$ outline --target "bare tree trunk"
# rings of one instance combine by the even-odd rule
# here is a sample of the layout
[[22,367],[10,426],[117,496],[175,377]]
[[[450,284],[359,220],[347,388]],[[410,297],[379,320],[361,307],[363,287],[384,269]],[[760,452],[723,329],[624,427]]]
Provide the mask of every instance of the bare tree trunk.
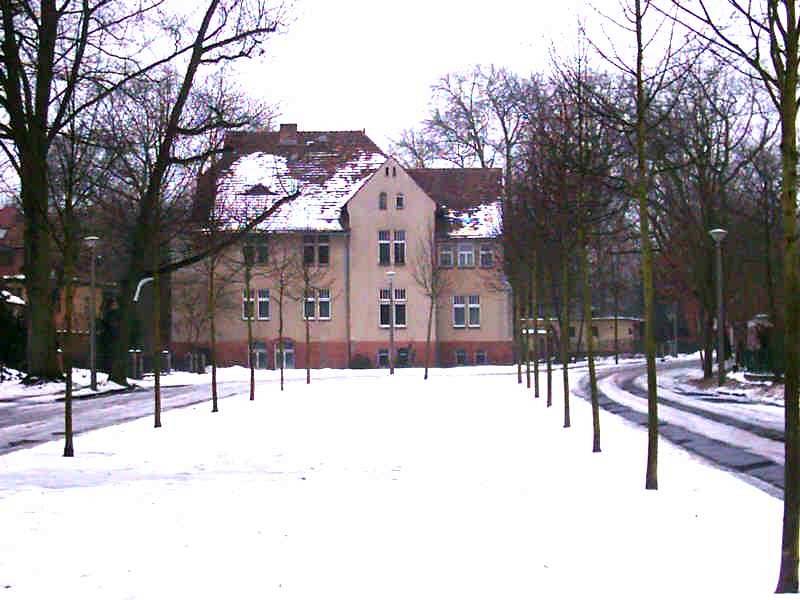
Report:
[[426,340],[425,365],[424,366],[424,380],[428,380],[429,368],[429,364],[431,345],[432,325],[435,303],[433,296],[431,295],[430,299],[428,319],[427,325]]
[[591,292],[589,281],[589,263],[587,254],[585,225],[583,215],[579,216],[578,238],[578,249],[580,254],[583,303],[583,321],[588,323],[586,343],[589,373],[590,395],[592,409],[593,431],[593,452],[601,452],[600,435],[600,425],[599,406],[595,365],[594,358],[594,337],[592,329]]
[[562,294],[560,343],[561,351],[564,406],[564,428],[571,427],[569,402],[570,398],[568,367],[569,361],[569,281],[568,258],[566,249],[562,249],[562,282],[561,280]]
[[785,406],[785,465],[784,504],[780,572],[776,592],[798,592],[798,562],[800,555],[800,409],[798,402],[800,384],[800,243],[797,238],[797,171],[798,165],[797,136],[797,108],[796,96],[798,81],[798,40],[797,19],[794,1],[786,1],[785,5],[787,28],[786,66],[784,74],[784,91],[781,95],[781,139],[782,175],[781,198],[784,245],[785,340],[784,344],[785,372],[784,402]]
[[617,271],[618,267],[617,255],[615,253],[613,265],[614,275],[614,282],[613,286],[614,292],[614,358],[615,364],[619,364],[619,331],[618,324],[619,302],[618,275]]
[[527,389],[531,389],[531,375],[530,352],[530,314],[528,310],[525,310],[528,316],[524,330],[525,366],[526,364],[526,385]]
[[152,284],[153,288],[153,360],[154,382],[154,394],[155,414],[154,427],[159,428],[162,426],[161,419],[160,360],[161,335],[160,314],[160,276],[158,271],[160,254],[157,242],[154,251],[154,271]]
[[218,400],[216,370],[216,339],[215,314],[216,310],[215,271],[215,265],[216,261],[213,257],[209,259],[209,280],[208,303],[209,314],[210,340],[209,356],[211,367],[212,413],[218,412]]
[[280,390],[284,392],[284,377],[285,355],[285,348],[283,336],[284,329],[283,312],[283,286],[279,291],[279,347],[280,363],[279,367],[280,371]]
[[251,280],[252,275],[250,263],[251,257],[245,257],[245,291],[247,298],[247,306],[249,307],[247,317],[247,342],[248,364],[250,373],[249,400],[254,402],[255,378],[255,367],[253,358],[253,341],[252,322],[255,312],[255,301],[252,297]]
[[545,341],[546,357],[546,376],[547,398],[547,407],[552,407],[552,358],[551,356],[552,352],[550,340],[551,339],[550,328],[548,325]]
[[514,298],[514,341],[516,349],[517,369],[517,383],[522,384],[522,351],[521,347],[522,343],[521,337],[520,316],[521,312],[520,303],[520,295],[516,289],[513,296]]
[[74,457],[73,434],[73,421],[72,404],[73,394],[72,387],[73,383],[72,368],[72,337],[74,301],[73,294],[73,270],[69,249],[65,254],[65,321],[65,328],[62,351],[63,364],[66,377],[65,400],[65,443],[63,457]]
[[642,29],[643,13],[641,7],[641,0],[635,0],[635,22],[637,46],[636,73],[636,131],[637,175],[636,194],[638,198],[638,213],[640,224],[641,256],[641,264],[644,293],[645,315],[645,338],[644,342],[647,366],[648,398],[648,449],[646,475],[646,489],[658,489],[657,467],[658,431],[655,333],[654,328],[654,290],[648,202],[645,142],[646,130],[645,115],[646,107],[645,100],[643,56],[644,52]]
[[539,370],[539,350],[538,321],[539,306],[538,301],[538,292],[537,288],[538,282],[538,275],[536,258],[534,258],[533,267],[531,274],[530,289],[531,293],[530,302],[533,313],[533,337],[534,341],[533,350],[534,378],[534,397],[539,399],[540,393]]

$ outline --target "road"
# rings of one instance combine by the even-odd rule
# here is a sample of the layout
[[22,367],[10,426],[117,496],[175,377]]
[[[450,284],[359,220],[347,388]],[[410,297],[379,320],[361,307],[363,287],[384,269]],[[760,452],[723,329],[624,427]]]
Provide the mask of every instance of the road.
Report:
[[[661,436],[721,468],[737,473],[746,481],[778,497],[782,497],[784,453],[782,408],[772,405],[765,405],[741,395],[680,391],[659,387],[659,431]],[[639,425],[647,427],[647,397],[643,365],[612,368],[598,373],[598,386],[601,407]],[[697,361],[673,361],[658,364],[659,373],[696,366]],[[583,395],[588,396],[587,384],[584,380]]]
[[[0,402],[0,454],[64,437],[64,402],[33,403],[21,401]],[[133,391],[74,399],[73,404],[73,426],[76,434],[153,414],[153,389],[138,389]],[[162,388],[162,409],[166,411],[202,402],[210,402],[210,384]],[[223,383],[218,386],[220,399],[247,391],[248,383]]]

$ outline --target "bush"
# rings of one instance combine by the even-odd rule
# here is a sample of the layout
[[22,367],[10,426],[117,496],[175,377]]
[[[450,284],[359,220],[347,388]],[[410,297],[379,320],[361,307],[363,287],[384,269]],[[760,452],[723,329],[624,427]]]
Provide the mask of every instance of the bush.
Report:
[[371,363],[368,357],[362,354],[357,354],[352,357],[349,365],[351,369],[368,369],[372,367]]

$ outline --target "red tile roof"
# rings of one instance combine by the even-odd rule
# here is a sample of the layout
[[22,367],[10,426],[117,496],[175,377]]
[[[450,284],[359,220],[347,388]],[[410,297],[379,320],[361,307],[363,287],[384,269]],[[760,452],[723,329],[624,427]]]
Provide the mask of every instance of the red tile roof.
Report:
[[416,182],[438,205],[457,210],[476,208],[481,205],[495,202],[501,199],[503,187],[502,182],[502,170],[494,168],[420,168],[406,170]]

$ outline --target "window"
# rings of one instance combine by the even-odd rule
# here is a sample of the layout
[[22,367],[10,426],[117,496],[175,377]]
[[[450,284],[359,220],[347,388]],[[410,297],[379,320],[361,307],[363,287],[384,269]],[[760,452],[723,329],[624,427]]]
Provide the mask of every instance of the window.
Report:
[[260,244],[256,246],[256,254],[255,259],[257,264],[267,264],[269,260],[267,244]]
[[392,169],[392,176],[395,177],[396,177],[396,166],[393,166]]
[[628,328],[628,334],[631,335],[633,334],[633,332],[632,328]]
[[11,266],[13,263],[14,254],[13,250],[6,248],[0,248],[0,266]]
[[574,338],[576,333],[575,330],[575,328],[571,326],[568,330],[569,336],[570,338]]
[[377,363],[378,367],[389,367],[389,353],[388,349],[379,349],[377,353]]
[[315,260],[315,250],[314,235],[303,235],[303,261],[305,265],[314,264]]
[[474,267],[475,263],[474,249],[471,244],[462,244],[458,246],[458,267]]
[[379,197],[379,210],[387,210],[388,198],[387,193],[385,192],[380,192]]
[[400,210],[404,209],[404,194],[400,193],[399,192],[396,196],[396,210]]
[[593,338],[594,337],[599,337],[598,327],[596,326],[592,326],[591,330]]
[[8,232],[8,229],[2,228],[0,228],[0,240],[5,238]]
[[317,239],[317,246],[318,264],[323,265],[328,265],[330,262],[330,243],[328,235],[319,235]]
[[379,242],[379,265],[390,265],[390,230],[382,230],[378,232]]
[[258,289],[258,320],[266,320],[270,319],[270,293],[268,289]]
[[483,365],[487,364],[487,355],[486,351],[482,350],[477,350],[475,353],[475,365]]
[[453,298],[453,326],[457,328],[469,327],[480,328],[480,299],[479,295],[455,295]]
[[326,234],[321,234],[317,236],[313,235],[303,235],[303,261],[305,265],[317,264],[322,265],[326,265],[330,264],[330,237]]
[[389,177],[389,167],[387,167],[389,166],[385,167],[385,176]]
[[466,351],[462,349],[457,349],[455,352],[455,361],[457,366],[463,366],[467,364]]
[[331,318],[331,302],[330,289],[320,289],[318,292],[318,318],[322,320],[327,320]]
[[397,349],[396,366],[401,367],[406,367],[410,365],[410,360],[411,356],[410,349],[411,348],[406,347]]
[[405,327],[407,323],[406,319],[407,315],[406,308],[406,290],[403,288],[394,288],[395,298],[395,302],[394,306],[395,310],[395,327]]
[[250,294],[249,298],[247,294],[247,290],[245,287],[242,294],[242,320],[253,319],[253,308],[254,301],[253,290],[250,290]]
[[489,268],[493,267],[494,261],[493,250],[492,246],[488,245],[480,245],[480,266],[483,268]]
[[468,299],[469,300],[468,307],[469,327],[480,327],[480,299],[479,295],[470,295]]
[[[394,288],[394,310],[395,314],[394,323],[395,327],[406,327],[407,323],[406,289],[402,288]],[[381,289],[379,292],[379,325],[382,327],[390,327],[391,310],[390,289]]]
[[304,299],[304,318],[311,320],[315,319],[328,320],[331,318],[331,301],[330,288],[315,290],[307,290]]
[[466,309],[465,296],[461,295],[453,296],[453,327],[466,327]]
[[439,263],[440,267],[445,267],[445,268],[453,266],[453,250],[451,246],[442,246],[439,251]]
[[394,263],[400,265],[405,264],[405,255],[406,243],[405,230],[394,230]]

